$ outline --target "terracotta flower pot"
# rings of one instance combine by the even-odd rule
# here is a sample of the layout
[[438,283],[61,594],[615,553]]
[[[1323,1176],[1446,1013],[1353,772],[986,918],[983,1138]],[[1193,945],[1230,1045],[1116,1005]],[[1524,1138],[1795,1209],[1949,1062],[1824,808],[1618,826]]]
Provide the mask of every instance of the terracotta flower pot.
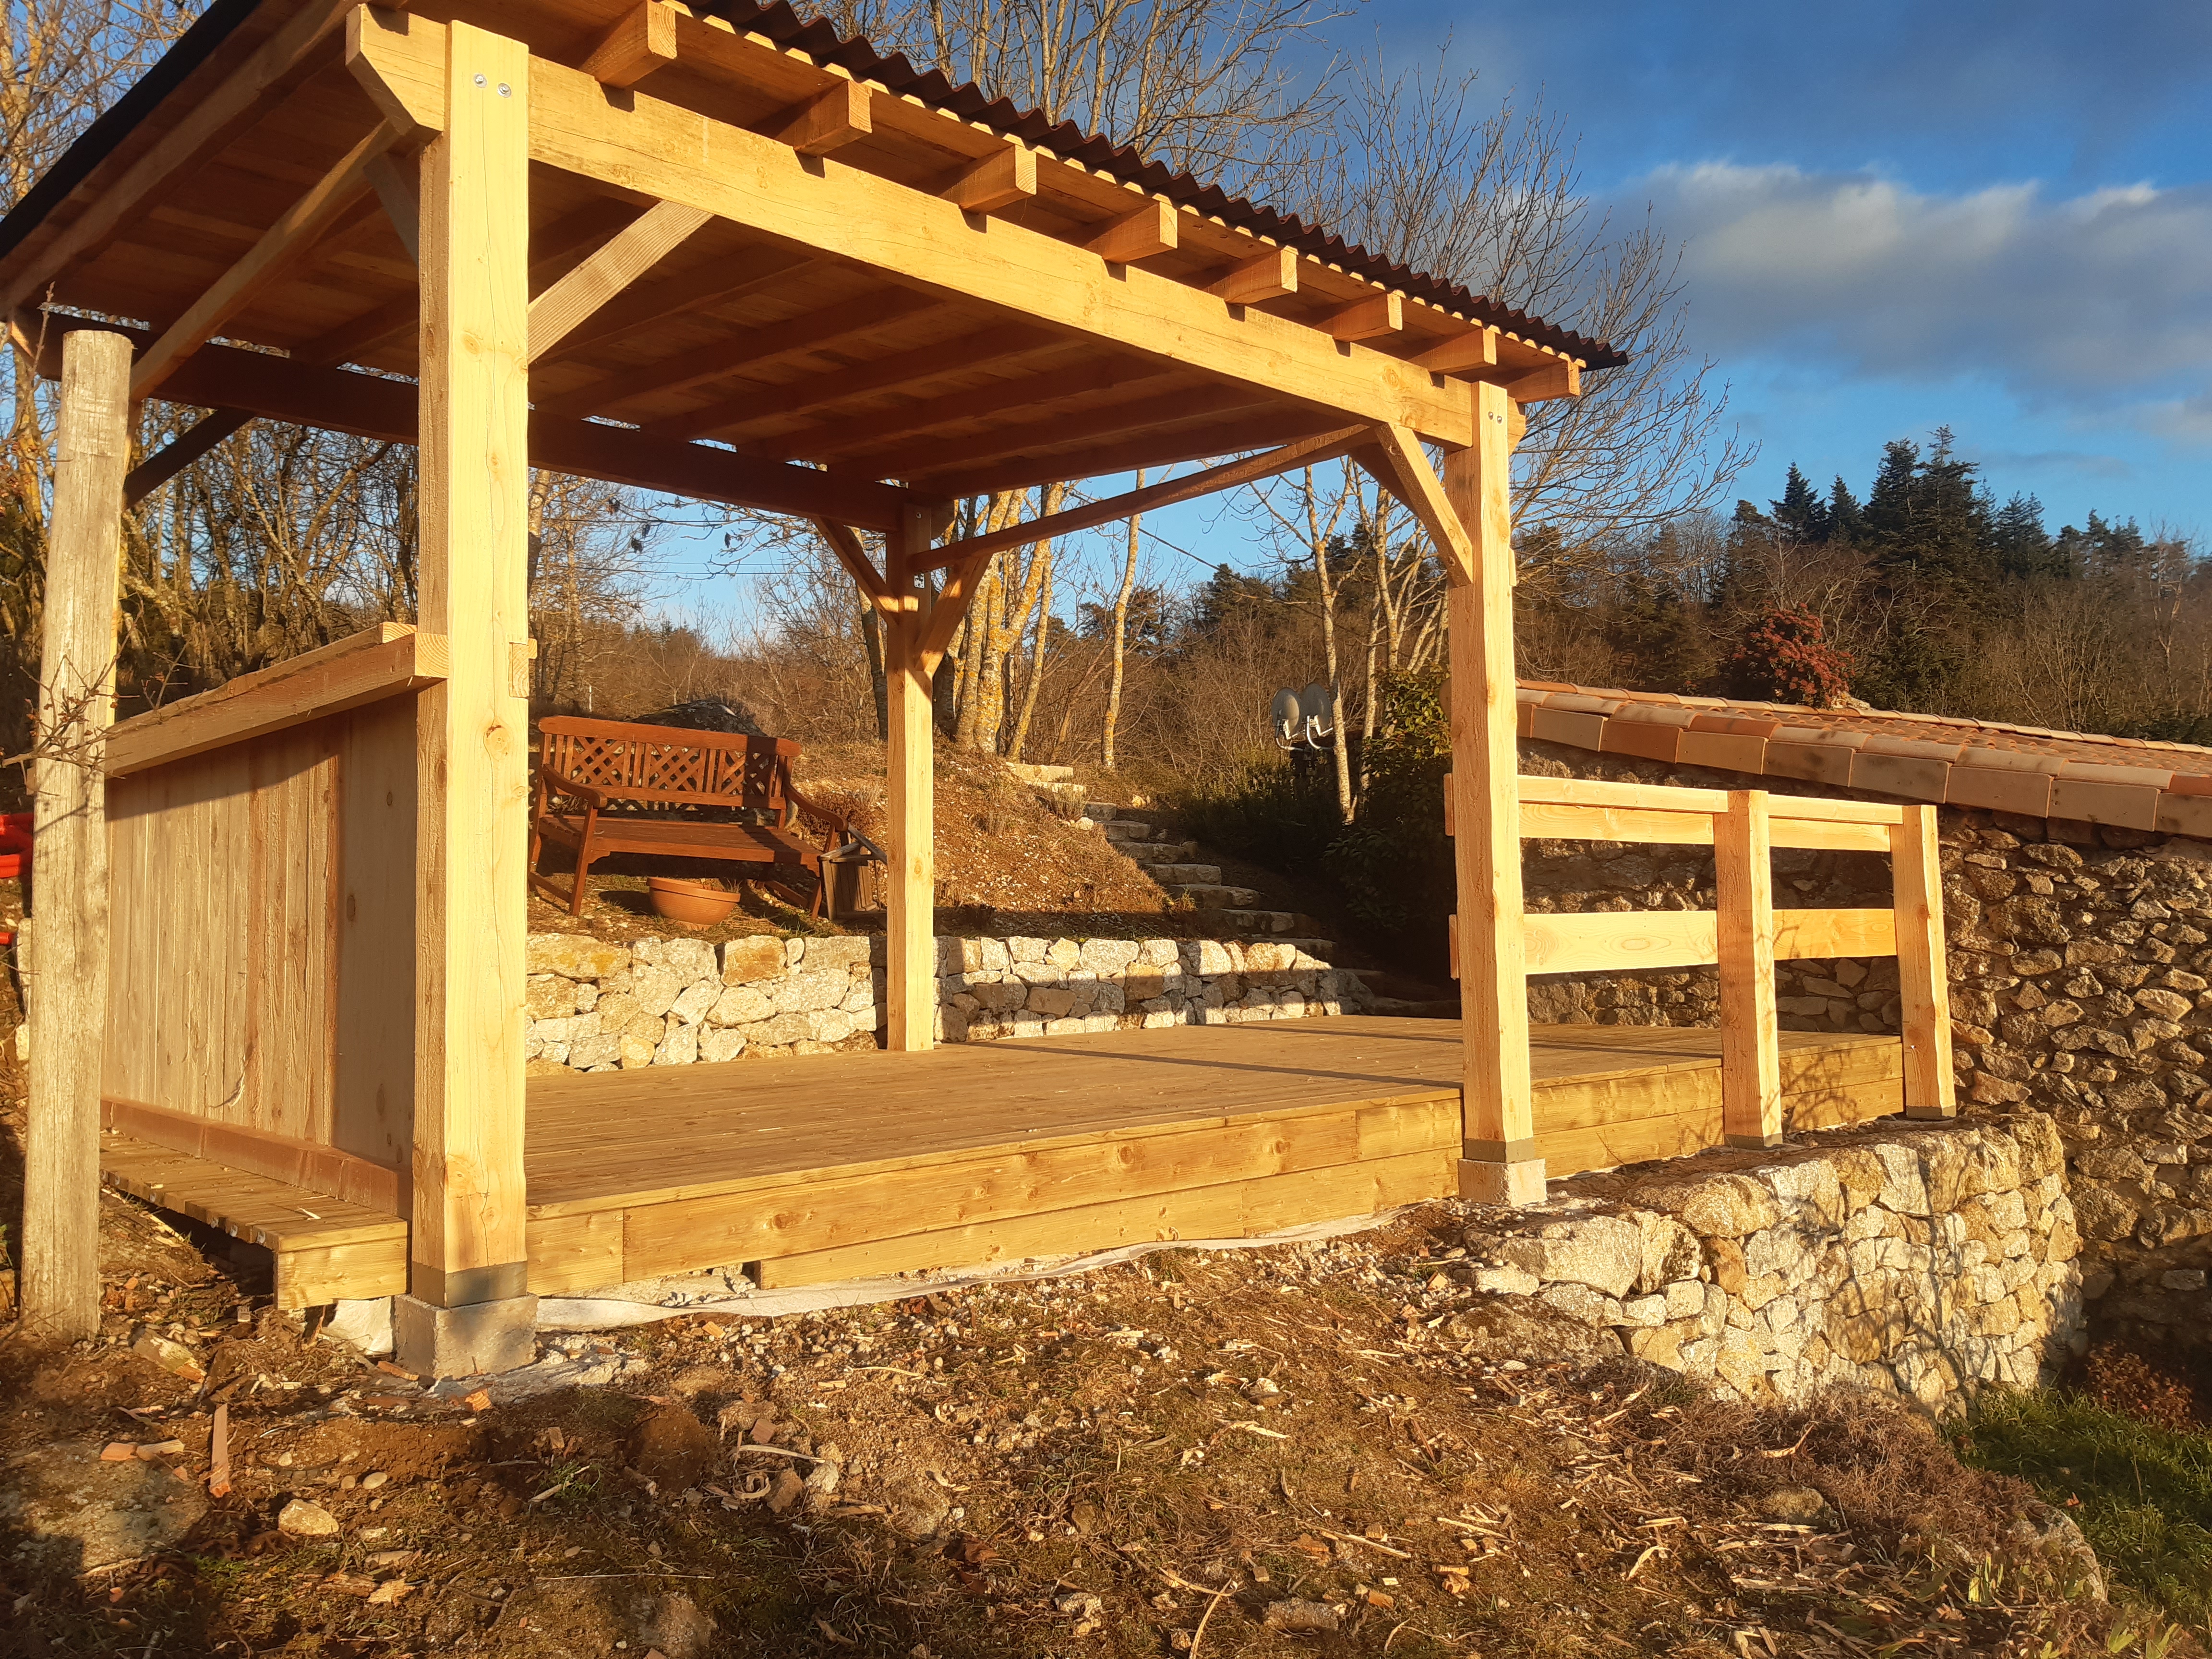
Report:
[[674,878],[656,877],[648,878],[649,900],[653,912],[663,918],[689,927],[708,927],[724,920],[737,906],[741,894],[718,886]]

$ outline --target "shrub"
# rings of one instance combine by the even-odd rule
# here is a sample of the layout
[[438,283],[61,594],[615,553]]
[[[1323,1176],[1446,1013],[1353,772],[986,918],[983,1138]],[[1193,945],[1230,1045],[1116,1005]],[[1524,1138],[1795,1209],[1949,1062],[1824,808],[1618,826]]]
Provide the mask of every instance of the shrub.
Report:
[[1411,967],[1439,975],[1447,963],[1447,917],[1456,905],[1451,844],[1443,833],[1443,781],[1451,764],[1447,677],[1440,671],[1396,677],[1382,688],[1382,729],[1366,746],[1367,786],[1353,823],[1335,837],[1325,866],[1344,890],[1350,910]]
[[1322,872],[1324,856],[1340,829],[1333,776],[1323,769],[1307,779],[1298,778],[1285,757],[1260,754],[1227,777],[1191,786],[1172,795],[1171,803],[1188,830],[1206,846],[1293,877],[1310,878]]
[[1848,696],[1853,657],[1826,642],[1820,617],[1802,606],[1783,606],[1768,612],[1748,627],[1723,664],[1722,678],[1727,695],[1759,701],[1786,702],[1816,708],[1833,707]]

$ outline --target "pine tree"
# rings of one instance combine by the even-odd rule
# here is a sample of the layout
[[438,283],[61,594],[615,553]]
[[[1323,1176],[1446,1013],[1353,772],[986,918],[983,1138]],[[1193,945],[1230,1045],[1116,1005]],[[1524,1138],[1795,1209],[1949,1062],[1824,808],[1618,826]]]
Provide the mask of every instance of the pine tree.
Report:
[[1827,539],[1826,510],[1798,466],[1793,462],[1788,468],[1784,497],[1770,502],[1775,521],[1785,533],[1802,542],[1815,543]]
[[1825,511],[1826,539],[1848,545],[1855,545],[1863,539],[1865,533],[1864,514],[1862,506],[1839,474],[1834,480]]
[[2016,580],[2062,579],[2075,574],[2058,552],[2044,526],[2041,504],[2037,496],[2015,493],[1992,517],[1991,537],[2001,574]]

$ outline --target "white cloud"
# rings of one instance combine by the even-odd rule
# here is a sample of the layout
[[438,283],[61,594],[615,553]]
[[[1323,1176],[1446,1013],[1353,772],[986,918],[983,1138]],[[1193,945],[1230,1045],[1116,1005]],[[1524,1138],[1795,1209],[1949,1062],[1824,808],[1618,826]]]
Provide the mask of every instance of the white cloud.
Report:
[[1986,376],[2029,407],[2124,416],[2148,430],[2189,443],[2212,439],[2212,186],[2123,186],[2055,199],[2039,184],[2006,185],[1956,195],[1922,193],[1875,174],[1810,173],[1791,167],[1710,163],[1664,168],[1641,181],[1665,228],[1682,243],[1693,333],[1717,358],[1757,354],[1833,365],[1849,375],[1930,380]]

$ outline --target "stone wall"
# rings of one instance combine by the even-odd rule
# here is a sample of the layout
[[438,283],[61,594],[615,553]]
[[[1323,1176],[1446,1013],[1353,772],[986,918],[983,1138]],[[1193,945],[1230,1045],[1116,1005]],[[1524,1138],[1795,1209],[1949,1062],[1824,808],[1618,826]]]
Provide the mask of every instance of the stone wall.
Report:
[[[884,940],[879,937],[747,938],[715,945],[691,939],[610,944],[581,935],[541,934],[529,939],[526,1054],[534,1071],[599,1070],[871,1048],[887,1016],[882,996]],[[939,938],[938,1036],[945,1042],[968,1042],[1192,1024],[1219,1024],[1337,1013],[1364,1005],[1366,994],[1358,978],[1289,943],[1169,939]]]
[[[1963,1110],[1972,1116],[2028,1107],[2050,1115],[2064,1142],[2083,1244],[2083,1288],[2100,1326],[2119,1334],[2201,1346],[2212,1338],[2212,842],[2117,827],[1946,806],[1940,813],[1955,1058]],[[1711,905],[1711,861],[1676,850],[1531,843],[1528,866],[1531,908],[1621,909]],[[1711,1024],[1717,1015],[1710,971],[1532,982],[1532,1010],[1542,1018],[1639,1024]],[[1794,1029],[1896,1030],[1894,960],[1784,963],[1777,976],[1781,1023]],[[1886,903],[1885,861],[1863,854],[1778,853],[1778,902],[1822,906]],[[1543,744],[1523,743],[1525,772],[1727,787],[1784,781],[1621,759]],[[1881,796],[1803,785],[1794,792],[1874,799]]]
[[1941,1408],[1979,1382],[2029,1384],[2047,1379],[2086,1343],[2074,1210],[2065,1191],[2063,1146],[2048,1117],[2025,1112],[2004,1122],[1922,1130],[1888,1126],[1838,1132],[1778,1153],[1712,1155],[1637,1176],[1591,1176],[1558,1184],[1547,1204],[1522,1211],[1478,1211],[1464,1233],[1472,1286],[1510,1299],[1530,1298],[1593,1328],[1600,1341],[1753,1399],[1800,1400],[1831,1383],[1871,1387]]

